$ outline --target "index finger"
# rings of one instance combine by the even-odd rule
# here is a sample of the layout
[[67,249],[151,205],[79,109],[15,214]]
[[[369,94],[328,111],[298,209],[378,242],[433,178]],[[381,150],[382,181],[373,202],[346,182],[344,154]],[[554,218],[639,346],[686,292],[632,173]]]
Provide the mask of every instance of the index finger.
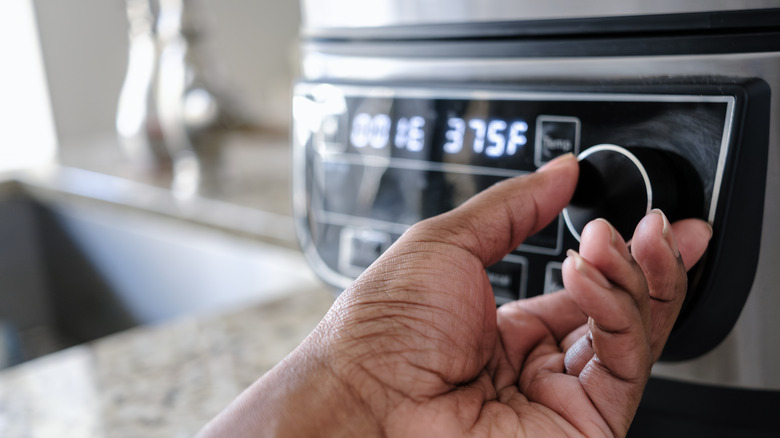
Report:
[[552,161],[532,174],[505,180],[485,190],[450,212],[422,222],[426,225],[410,232],[414,233],[424,229],[435,233],[435,238],[457,245],[479,258],[484,267],[497,262],[529,236],[543,228],[567,205],[573,194],[577,182],[579,169],[576,158],[570,153]]

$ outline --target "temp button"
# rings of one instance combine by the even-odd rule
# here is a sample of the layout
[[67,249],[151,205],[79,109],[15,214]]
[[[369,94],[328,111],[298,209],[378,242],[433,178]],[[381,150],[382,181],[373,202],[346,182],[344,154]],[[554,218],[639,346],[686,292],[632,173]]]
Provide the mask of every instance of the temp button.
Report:
[[578,154],[580,146],[580,121],[577,117],[544,115],[539,115],[536,120],[535,149],[535,154],[534,161],[536,166],[540,167],[549,161],[559,156],[569,153]]

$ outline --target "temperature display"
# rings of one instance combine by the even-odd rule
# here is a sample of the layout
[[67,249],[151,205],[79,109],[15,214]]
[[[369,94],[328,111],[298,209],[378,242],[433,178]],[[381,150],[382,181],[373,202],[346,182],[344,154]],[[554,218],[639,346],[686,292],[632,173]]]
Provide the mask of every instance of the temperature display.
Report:
[[452,117],[447,120],[448,130],[444,133],[447,140],[443,147],[445,153],[459,153],[464,146],[464,139],[467,128],[473,131],[473,139],[467,146],[471,147],[474,153],[484,153],[488,156],[497,158],[506,155],[514,155],[518,149],[527,143],[526,133],[528,129],[527,123],[522,120],[513,121],[510,125],[506,120],[496,119],[488,121],[478,118],[473,118],[467,121],[461,118]]

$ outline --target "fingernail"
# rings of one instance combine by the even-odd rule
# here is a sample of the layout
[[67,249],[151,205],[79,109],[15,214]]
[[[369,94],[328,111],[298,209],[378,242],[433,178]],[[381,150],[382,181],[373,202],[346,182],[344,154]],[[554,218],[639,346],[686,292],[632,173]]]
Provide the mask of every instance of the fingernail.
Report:
[[614,246],[617,242],[617,233],[613,226],[607,220],[602,218],[599,218],[595,220],[604,223],[608,228],[610,232],[610,244]]
[[663,222],[662,235],[671,249],[674,255],[679,255],[678,246],[677,248],[676,240],[673,234],[671,229],[671,225],[667,217],[661,210],[656,208],[656,209],[651,210],[651,213],[659,214],[662,218]]
[[537,169],[537,172],[543,172],[560,166],[567,161],[573,159],[574,157],[573,153],[570,152],[563,155],[559,156],[543,165],[543,166]]
[[614,226],[607,220],[602,218],[599,218],[595,220],[602,222],[607,226],[610,231],[610,244],[613,249],[618,252],[619,255],[628,261],[634,261],[630,253],[626,244]]
[[574,262],[574,268],[586,277],[598,285],[606,288],[610,288],[611,284],[603,274],[586,263],[580,254],[570,248],[566,253]]

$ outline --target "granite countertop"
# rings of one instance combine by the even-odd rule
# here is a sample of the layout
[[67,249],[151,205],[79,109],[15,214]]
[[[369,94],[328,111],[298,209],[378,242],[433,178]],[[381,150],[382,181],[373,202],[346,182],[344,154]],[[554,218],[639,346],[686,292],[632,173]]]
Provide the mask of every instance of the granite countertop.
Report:
[[[258,301],[197,315],[187,314],[149,325],[142,325],[77,346],[58,351],[0,371],[0,437],[190,437],[256,379],[284,357],[314,328],[335,300],[330,288],[313,280],[303,282],[274,301]],[[155,215],[224,232],[232,236],[297,251],[297,242],[291,209],[291,156],[288,139],[283,135],[269,136],[237,136],[226,141],[221,165],[226,169],[216,187],[209,187],[211,194],[180,202],[163,182],[138,177],[123,166],[115,140],[109,136],[61,148],[58,164],[3,177],[12,183],[9,190],[23,192],[46,205],[96,203],[114,206],[128,214]]]
[[0,372],[0,437],[191,437],[244,389],[286,355],[312,330],[333,303],[334,296],[324,288],[303,290],[279,300],[218,315],[183,318],[159,325],[140,327],[49,355]]

